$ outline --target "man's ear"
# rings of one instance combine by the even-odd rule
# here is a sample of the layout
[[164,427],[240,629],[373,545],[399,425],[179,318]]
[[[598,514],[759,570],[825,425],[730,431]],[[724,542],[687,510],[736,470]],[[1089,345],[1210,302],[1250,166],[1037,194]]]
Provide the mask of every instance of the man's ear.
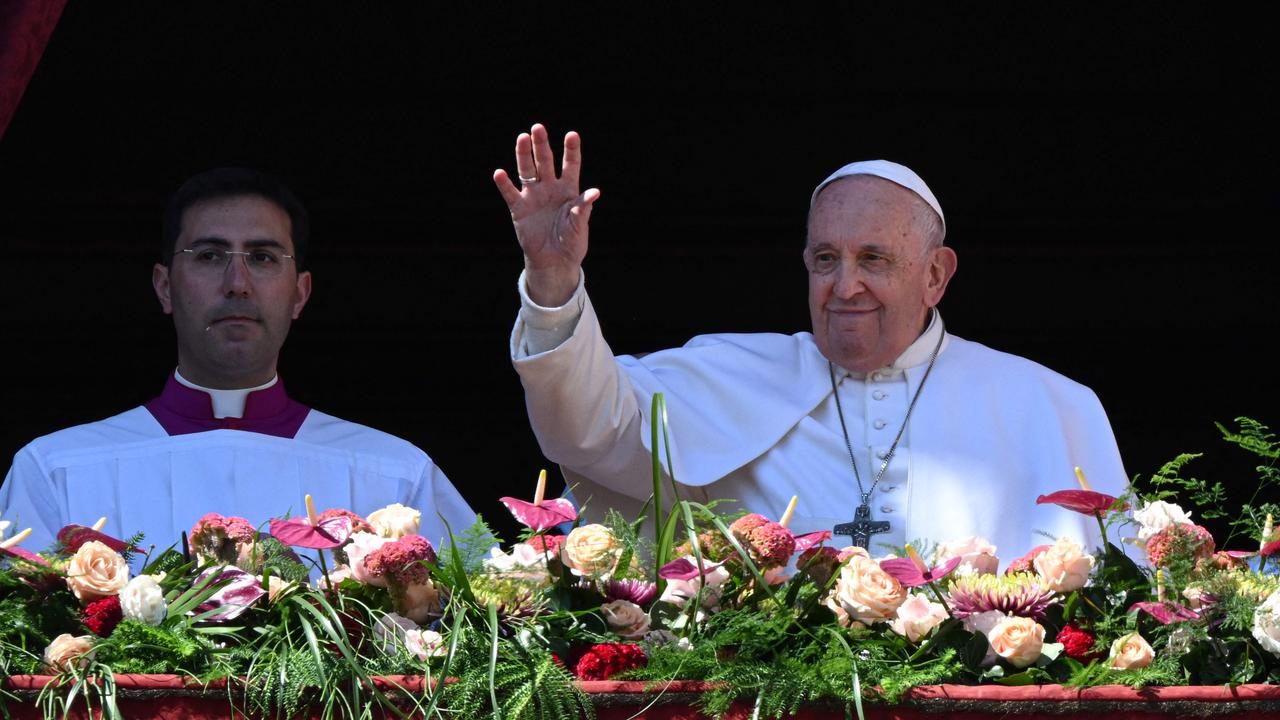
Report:
[[935,306],[940,302],[951,279],[957,270],[958,260],[955,252],[949,247],[943,246],[932,251],[929,265],[926,289],[926,304],[931,307]]
[[296,285],[295,301],[292,310],[292,319],[297,320],[310,297],[312,290],[312,278],[309,270],[298,274]]
[[153,272],[152,281],[154,290],[165,314],[172,314],[172,302],[170,293],[171,289],[169,274],[169,268],[161,263],[156,263],[153,268]]

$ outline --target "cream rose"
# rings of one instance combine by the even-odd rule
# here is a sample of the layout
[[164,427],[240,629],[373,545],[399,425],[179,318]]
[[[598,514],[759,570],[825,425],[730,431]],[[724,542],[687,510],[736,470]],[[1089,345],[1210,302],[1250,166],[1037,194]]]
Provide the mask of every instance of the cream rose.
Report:
[[852,555],[842,568],[834,588],[833,599],[845,610],[850,620],[871,624],[890,620],[899,606],[906,600],[907,592],[899,581],[881,569],[878,563],[871,559],[860,555]]
[[1280,589],[1269,595],[1255,610],[1252,631],[1254,637],[1265,650],[1280,658]]
[[267,581],[268,603],[273,604],[284,594],[293,588],[297,586],[297,584],[283,579],[275,575],[269,575]]
[[1116,669],[1138,669],[1146,667],[1151,663],[1154,657],[1153,649],[1145,639],[1135,632],[1118,638],[1112,645],[1110,649],[1110,667]]
[[387,582],[385,578],[375,576],[365,569],[364,560],[368,554],[388,543],[393,542],[392,538],[387,538],[367,532],[355,532],[350,537],[350,541],[344,548],[348,558],[348,565],[351,577],[361,583],[386,588]]
[[93,656],[93,636],[73,636],[69,634],[61,634],[55,638],[45,650],[43,656],[43,662],[47,670],[55,674],[77,667],[84,667]]
[[1144,542],[1157,533],[1175,524],[1193,524],[1191,520],[1191,514],[1175,504],[1162,501],[1155,501],[1134,512],[1134,520],[1140,524],[1138,539]]
[[606,578],[613,572],[622,550],[621,544],[604,525],[590,524],[573,529],[566,538],[561,551],[562,562],[575,574],[598,578]]
[[977,536],[972,536],[965,538],[940,544],[935,551],[933,565],[940,565],[955,557],[961,557],[960,570],[963,574],[995,574],[998,568],[999,560],[996,554],[997,548],[985,539]]
[[84,605],[101,598],[118,594],[129,581],[129,569],[122,556],[103,543],[95,540],[83,544],[69,561],[66,571],[68,587]]
[[1044,642],[1045,628],[1030,618],[1020,617],[1007,617],[995,625],[987,634],[992,651],[1015,667],[1024,668],[1034,664],[1040,657]]
[[948,618],[948,614],[940,603],[930,601],[924,594],[911,594],[896,610],[894,619],[890,623],[891,629],[914,643],[918,642],[935,627]]
[[651,622],[649,615],[638,605],[630,601],[619,599],[601,606],[601,610],[611,631],[623,638],[630,639],[635,639],[643,636],[649,629]]
[[367,520],[379,536],[391,539],[397,539],[406,535],[417,534],[420,527],[421,513],[417,510],[398,503],[394,503],[367,515]]
[[164,593],[159,583],[160,578],[152,575],[140,575],[130,580],[118,594],[123,617],[139,621],[149,625],[159,625],[167,616],[167,604],[164,597]]
[[1082,546],[1074,541],[1066,538],[1060,538],[1046,550],[1035,557],[1033,564],[1037,572],[1044,580],[1048,589],[1058,592],[1071,592],[1084,586],[1095,561],[1093,556],[1086,554]]

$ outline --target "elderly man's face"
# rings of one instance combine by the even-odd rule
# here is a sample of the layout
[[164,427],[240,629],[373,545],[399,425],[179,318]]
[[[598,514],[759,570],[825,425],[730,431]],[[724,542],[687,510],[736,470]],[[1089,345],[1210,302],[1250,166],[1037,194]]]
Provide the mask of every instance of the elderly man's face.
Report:
[[[275,373],[278,355],[293,320],[298,317],[311,293],[310,273],[299,273],[293,260],[281,256],[293,254],[290,217],[280,206],[262,197],[248,195],[209,199],[192,205],[184,213],[171,267],[157,264],[153,272],[153,284],[164,311],[173,315],[178,342],[179,368],[184,377],[200,385],[217,388],[244,388],[268,382]],[[256,255],[232,255],[225,264],[206,262],[211,250],[225,250]],[[262,260],[274,256],[280,260],[274,265]]]
[[945,247],[927,248],[916,218],[918,198],[907,189],[875,176],[844,177],[821,191],[810,213],[804,260],[809,273],[809,303],[815,341],[826,358],[849,371],[867,372],[889,365],[923,332],[929,309],[939,302],[956,265],[954,252]]

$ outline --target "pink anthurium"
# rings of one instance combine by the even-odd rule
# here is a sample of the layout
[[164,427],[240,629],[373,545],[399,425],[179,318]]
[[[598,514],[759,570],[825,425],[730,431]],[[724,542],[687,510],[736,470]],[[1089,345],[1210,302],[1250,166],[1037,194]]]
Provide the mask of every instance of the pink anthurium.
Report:
[[[792,536],[795,541],[795,553],[803,552],[831,538],[833,532],[823,530],[797,535],[792,531]],[[793,496],[778,523],[784,528],[788,528],[798,502],[798,496]]]
[[311,495],[305,495],[306,517],[286,520],[274,518],[270,520],[270,535],[285,545],[315,549],[326,549],[338,547],[345,543],[351,534],[351,520],[340,515],[318,522]]
[[1138,602],[1130,607],[1130,611],[1139,610],[1146,612],[1162,624],[1167,625],[1171,623],[1181,621],[1196,620],[1201,617],[1196,611],[1179,604],[1171,602]]
[[220,585],[215,593],[193,610],[194,614],[198,615],[211,610],[220,610],[200,620],[207,622],[222,622],[236,618],[262,597],[268,594],[262,587],[262,579],[233,566],[209,569],[199,576],[197,583],[204,581],[212,573],[218,573],[218,577],[211,582]]
[[510,497],[501,497],[500,500],[518,521],[534,531],[543,531],[564,523],[575,521],[579,515],[570,501],[562,498],[545,499],[546,471],[542,470],[539,475],[533,503]]
[[702,571],[700,572],[694,562],[682,557],[668,563],[658,570],[659,577],[669,580],[691,580],[697,577],[703,576],[724,564],[720,562],[704,562]]
[[930,568],[910,545],[906,545],[906,550],[908,554],[908,558],[896,558],[880,561],[880,568],[900,582],[904,587],[915,587],[931,583],[941,579],[952,572],[961,562],[962,556],[953,557],[940,566]]
[[83,545],[92,541],[100,542],[117,552],[123,552],[136,550],[131,545],[99,531],[105,522],[105,517],[91,527],[75,524],[68,525],[61,528],[57,534],[57,540],[62,546],[64,554],[74,554]]
[[[1081,468],[1076,467],[1074,471],[1081,489],[1077,490],[1073,489],[1057,491],[1046,495],[1041,495],[1036,499],[1036,504],[1053,504],[1078,513],[1097,517],[1111,509],[1118,499],[1114,496],[1092,490]],[[1129,508],[1126,502],[1119,510],[1124,511]]]
[[29,562],[48,566],[50,564],[38,555],[17,546],[32,533],[32,528],[27,528],[0,543],[0,555],[6,555],[12,557],[16,557]]

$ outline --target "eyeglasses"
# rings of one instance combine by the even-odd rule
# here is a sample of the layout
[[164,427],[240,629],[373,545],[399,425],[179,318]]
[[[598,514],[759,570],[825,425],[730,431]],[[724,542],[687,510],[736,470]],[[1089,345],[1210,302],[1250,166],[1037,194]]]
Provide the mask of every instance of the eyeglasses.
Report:
[[276,276],[282,273],[285,267],[284,260],[295,258],[291,255],[284,254],[269,248],[257,248],[247,251],[236,251],[215,247],[206,247],[194,249],[188,248],[178,251],[189,256],[196,270],[210,275],[224,273],[234,256],[243,257],[249,272],[264,277]]

